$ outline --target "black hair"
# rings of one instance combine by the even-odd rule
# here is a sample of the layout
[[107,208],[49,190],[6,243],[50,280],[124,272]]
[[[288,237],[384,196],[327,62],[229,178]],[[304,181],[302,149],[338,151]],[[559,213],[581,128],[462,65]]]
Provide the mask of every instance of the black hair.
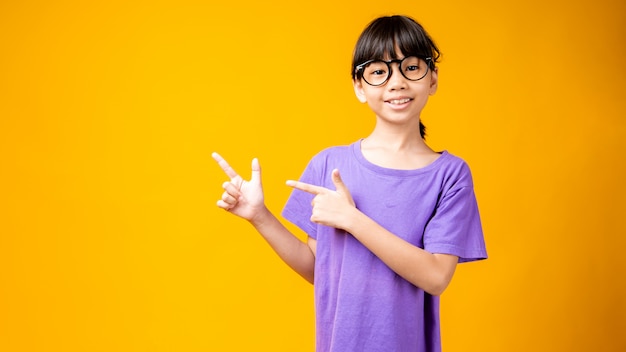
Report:
[[[430,57],[431,60],[429,64],[431,69],[435,69],[437,63],[440,57],[440,52],[436,45],[424,28],[416,21],[410,17],[398,15],[377,18],[369,24],[361,34],[356,44],[353,55],[351,75],[354,80],[361,79],[361,72],[356,70],[357,65],[369,60],[381,60],[398,59],[397,48],[404,57],[411,56],[416,56],[424,59]],[[420,120],[420,136],[425,139],[426,129]]]

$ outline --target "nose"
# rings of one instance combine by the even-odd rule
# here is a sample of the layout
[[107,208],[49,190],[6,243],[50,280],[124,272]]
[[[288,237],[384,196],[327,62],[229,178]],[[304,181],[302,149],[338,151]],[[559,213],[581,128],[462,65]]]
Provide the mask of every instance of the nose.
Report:
[[407,80],[400,72],[401,68],[399,63],[392,63],[390,69],[390,76],[388,80],[387,85],[388,89],[392,90],[405,89],[407,84]]

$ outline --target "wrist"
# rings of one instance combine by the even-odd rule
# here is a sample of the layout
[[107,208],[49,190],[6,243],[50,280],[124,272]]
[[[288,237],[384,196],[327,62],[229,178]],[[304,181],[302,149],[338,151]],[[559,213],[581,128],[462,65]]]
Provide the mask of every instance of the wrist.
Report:
[[249,219],[248,220],[253,226],[257,228],[262,226],[268,222],[273,216],[267,207],[266,207],[264,203],[259,210]]
[[361,218],[365,215],[361,212],[355,207],[354,206],[348,214],[347,213],[345,224],[347,225],[342,229],[350,233],[354,233],[358,228],[359,224],[363,223],[363,218]]

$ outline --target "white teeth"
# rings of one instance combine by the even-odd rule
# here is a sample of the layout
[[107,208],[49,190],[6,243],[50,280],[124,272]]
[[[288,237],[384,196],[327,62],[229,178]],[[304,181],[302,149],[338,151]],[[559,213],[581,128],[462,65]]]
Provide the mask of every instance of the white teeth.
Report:
[[391,104],[403,104],[408,102],[412,99],[406,98],[405,99],[391,100],[390,101]]

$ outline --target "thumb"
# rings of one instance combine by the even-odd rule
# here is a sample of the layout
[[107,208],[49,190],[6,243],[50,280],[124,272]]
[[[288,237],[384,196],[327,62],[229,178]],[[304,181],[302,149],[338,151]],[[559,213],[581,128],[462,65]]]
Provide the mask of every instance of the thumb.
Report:
[[251,182],[253,183],[260,184],[261,182],[261,168],[259,162],[257,158],[252,159],[252,169]]
[[332,172],[332,179],[334,186],[335,184],[336,190],[340,193],[350,195],[349,191],[343,181],[341,177],[338,169],[334,169]]
[[337,193],[338,193],[346,198],[349,202],[351,204],[355,207],[355,203],[347,187],[344,183],[341,177],[338,169],[334,169],[332,172],[332,180],[336,188]]

